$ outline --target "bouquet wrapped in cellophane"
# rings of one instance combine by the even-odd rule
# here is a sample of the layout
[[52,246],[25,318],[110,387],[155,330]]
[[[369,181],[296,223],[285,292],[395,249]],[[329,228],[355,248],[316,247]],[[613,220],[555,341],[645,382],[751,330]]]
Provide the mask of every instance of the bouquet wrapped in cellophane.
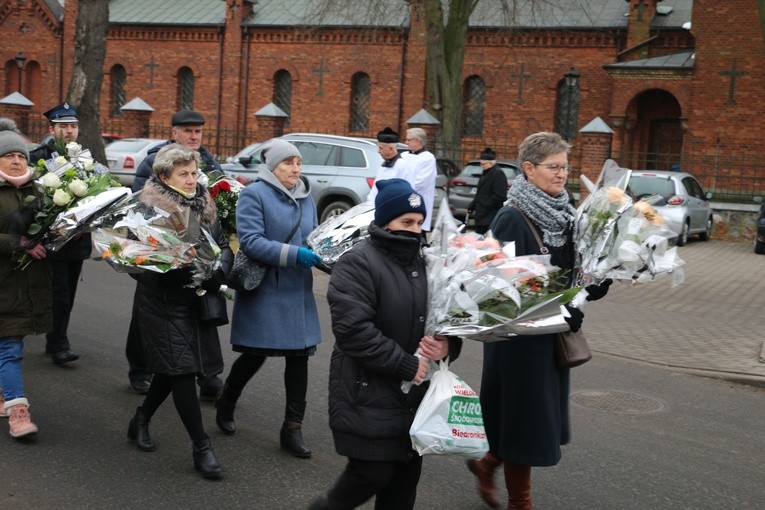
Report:
[[93,242],[94,250],[118,272],[137,273],[146,271],[163,273],[180,268],[192,268],[193,286],[198,286],[221,266],[221,250],[210,234],[205,229],[195,228],[189,208],[167,211],[141,203],[135,197],[130,203],[117,206],[100,218],[100,226],[94,231]]
[[457,232],[457,224],[450,214],[448,204],[443,204],[440,209],[430,246],[424,249],[428,270],[429,302],[426,333],[461,336],[481,341],[495,341],[518,335],[536,335],[567,331],[569,327],[562,314],[561,305],[570,301],[579,288],[564,289],[561,284],[567,277],[558,268],[550,264],[550,255],[515,256],[514,242],[502,245],[495,239],[471,233],[465,234]]
[[[673,276],[673,286],[682,282],[684,277],[682,269],[684,262],[678,255],[673,242],[677,235],[664,226],[663,217],[646,201],[635,201],[629,196],[628,187],[631,170],[619,167],[613,160],[607,160],[596,184],[591,187],[590,194],[577,209],[575,235],[575,244],[577,256],[577,267],[576,284],[583,287],[592,284],[599,284],[608,278],[642,283],[668,276]],[[574,303],[582,305],[584,296],[578,296]],[[581,176],[582,182],[592,185],[586,177]]]
[[329,272],[341,255],[351,248],[356,243],[367,237],[369,224],[373,221],[375,207],[373,202],[368,201],[357,205],[342,214],[328,219],[311,232],[307,239],[308,245],[322,258],[323,266],[319,268]]

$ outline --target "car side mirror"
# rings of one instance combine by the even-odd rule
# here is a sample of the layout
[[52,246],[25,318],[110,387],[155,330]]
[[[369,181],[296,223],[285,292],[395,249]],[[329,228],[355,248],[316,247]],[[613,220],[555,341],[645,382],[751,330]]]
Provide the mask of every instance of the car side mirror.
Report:
[[252,157],[250,156],[241,156],[239,159],[239,163],[243,165],[244,166],[250,166],[250,165],[252,162]]

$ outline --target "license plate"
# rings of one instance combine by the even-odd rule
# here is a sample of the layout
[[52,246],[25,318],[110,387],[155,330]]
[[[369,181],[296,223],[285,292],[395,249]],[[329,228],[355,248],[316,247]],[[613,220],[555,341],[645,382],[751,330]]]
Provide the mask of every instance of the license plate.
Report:
[[108,166],[110,170],[113,170],[115,168],[116,164],[116,160],[108,160]]
[[470,189],[470,194],[473,195],[477,193],[477,187],[474,187]]

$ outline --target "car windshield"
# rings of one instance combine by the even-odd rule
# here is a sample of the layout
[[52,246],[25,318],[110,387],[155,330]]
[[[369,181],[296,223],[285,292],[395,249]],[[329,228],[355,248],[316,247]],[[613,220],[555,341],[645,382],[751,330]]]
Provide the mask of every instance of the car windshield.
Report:
[[631,176],[629,183],[629,187],[637,198],[641,198],[654,195],[659,195],[666,201],[675,194],[675,187],[673,181],[669,178],[658,176]]
[[118,140],[108,145],[107,149],[110,151],[119,152],[139,152],[143,148],[152,142],[150,141],[134,139],[124,139],[122,140]]

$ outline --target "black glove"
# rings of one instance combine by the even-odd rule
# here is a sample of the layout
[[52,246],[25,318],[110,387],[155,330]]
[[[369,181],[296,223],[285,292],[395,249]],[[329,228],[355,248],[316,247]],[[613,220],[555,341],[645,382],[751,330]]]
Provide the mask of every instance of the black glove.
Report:
[[565,306],[569,313],[571,317],[565,317],[566,322],[569,324],[571,332],[578,332],[581,328],[584,316],[583,312],[577,308],[571,307],[567,305]]
[[610,286],[613,282],[613,280],[609,278],[604,280],[601,284],[597,285],[591,285],[586,287],[585,290],[587,291],[588,295],[586,299],[588,301],[593,301],[598,300],[606,296],[608,292]]
[[217,292],[220,288],[220,287],[226,283],[226,278],[223,270],[219,269],[212,274],[211,278],[202,282],[201,288],[209,292]]

